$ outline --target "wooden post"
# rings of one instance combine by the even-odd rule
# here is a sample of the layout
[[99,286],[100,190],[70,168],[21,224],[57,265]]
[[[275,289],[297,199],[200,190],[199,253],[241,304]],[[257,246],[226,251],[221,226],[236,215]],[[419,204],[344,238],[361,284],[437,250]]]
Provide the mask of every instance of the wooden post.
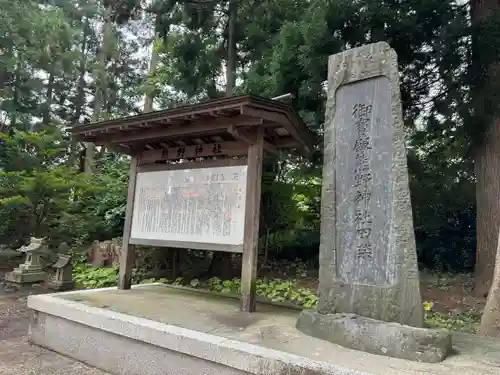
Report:
[[256,308],[256,283],[258,260],[259,230],[261,190],[263,156],[264,150],[264,138],[263,129],[260,129],[255,143],[250,145],[248,151],[248,162],[246,196],[245,219],[241,283],[241,291],[240,310],[244,312],[254,312]]
[[135,245],[129,244],[132,224],[132,220],[134,205],[137,171],[138,161],[138,157],[134,155],[131,159],[130,165],[128,189],[127,202],[122,242],[122,251],[120,257],[120,264],[118,288],[124,290],[131,288],[132,278],[132,273],[135,256]]

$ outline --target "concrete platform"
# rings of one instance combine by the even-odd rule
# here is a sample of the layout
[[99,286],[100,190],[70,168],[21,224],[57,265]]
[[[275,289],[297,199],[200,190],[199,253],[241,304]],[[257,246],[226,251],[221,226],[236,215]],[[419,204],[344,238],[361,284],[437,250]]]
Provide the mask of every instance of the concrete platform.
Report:
[[230,298],[171,288],[164,285],[139,285],[128,291],[119,291],[114,288],[33,296],[28,298],[28,306],[32,311],[29,336],[32,342],[114,374],[139,375],[237,374],[274,375],[436,375],[500,375],[500,341],[459,334],[454,335],[454,348],[458,352],[439,364],[418,363],[351,350],[305,335],[294,327],[300,311],[260,303],[257,314],[245,314],[238,311],[238,301]]

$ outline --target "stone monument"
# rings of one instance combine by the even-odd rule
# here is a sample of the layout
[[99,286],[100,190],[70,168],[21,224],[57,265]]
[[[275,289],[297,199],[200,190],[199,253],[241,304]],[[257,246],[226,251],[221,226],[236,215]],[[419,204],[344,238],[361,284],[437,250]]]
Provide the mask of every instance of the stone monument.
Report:
[[5,275],[5,280],[10,282],[24,284],[36,283],[45,281],[46,273],[43,269],[41,263],[41,253],[44,249],[44,239],[32,237],[29,245],[23,246],[19,250],[17,250],[26,254],[26,258],[25,262],[11,272]]
[[120,260],[120,256],[122,248],[122,238],[114,238],[111,240],[101,242],[96,240],[92,244],[88,251],[88,256],[91,267],[109,267],[119,265]]
[[408,178],[404,131],[396,53],[387,43],[382,42],[352,49],[329,58],[328,95],[324,135],[324,151],[318,312],[302,312],[296,327],[306,333],[346,346],[375,353],[433,362],[444,359],[451,347],[450,334],[423,329],[423,316]]
[[48,288],[60,291],[65,290],[69,290],[74,288],[73,276],[72,275],[73,271],[73,267],[71,258],[69,255],[59,254],[59,258],[56,263],[52,264],[52,268],[55,269],[55,273],[50,279],[48,283]]

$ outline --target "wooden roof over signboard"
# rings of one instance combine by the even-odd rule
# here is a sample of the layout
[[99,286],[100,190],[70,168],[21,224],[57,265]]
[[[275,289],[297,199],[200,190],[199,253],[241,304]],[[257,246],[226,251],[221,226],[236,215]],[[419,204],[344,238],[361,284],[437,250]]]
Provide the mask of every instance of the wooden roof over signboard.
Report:
[[75,126],[71,130],[72,135],[79,140],[105,146],[111,149],[128,154],[141,151],[183,146],[209,144],[218,142],[241,141],[251,142],[252,135],[262,126],[265,130],[265,148],[270,151],[281,149],[294,149],[301,154],[307,156],[313,151],[314,137],[293,108],[283,103],[255,96],[234,96],[191,105],[182,106],[177,108],[146,113],[134,116]]

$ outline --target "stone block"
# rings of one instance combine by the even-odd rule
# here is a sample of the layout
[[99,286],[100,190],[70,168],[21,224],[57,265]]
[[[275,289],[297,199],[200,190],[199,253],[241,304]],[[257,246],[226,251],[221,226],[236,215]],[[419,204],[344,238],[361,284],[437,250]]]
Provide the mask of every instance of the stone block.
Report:
[[351,313],[388,322],[395,322],[419,327],[423,326],[423,310],[421,300],[409,186],[405,144],[405,134],[400,96],[399,77],[396,52],[386,43],[380,42],[353,49],[331,56],[329,62],[327,107],[325,116],[323,185],[321,205],[321,226],[318,312],[326,314],[337,313]]
[[58,291],[65,291],[74,289],[75,285],[73,281],[69,281],[63,282],[51,279],[47,284],[47,288]]
[[10,272],[5,275],[5,280],[9,282],[21,284],[31,284],[35,283],[44,282],[46,278],[46,274],[44,271],[32,272],[20,272],[16,270]]
[[72,279],[72,275],[73,269],[72,261],[70,256],[63,254],[59,254],[58,261],[51,267],[56,271],[52,276],[47,284],[48,288],[53,289],[58,291],[69,290],[74,288],[74,283]]
[[303,311],[297,320],[296,327],[299,331],[311,336],[352,349],[364,351],[369,353],[405,359],[414,361],[434,363],[443,361],[450,353],[452,349],[451,333],[446,330],[420,328],[394,323],[390,323],[363,317],[353,314],[322,314],[312,311]]

